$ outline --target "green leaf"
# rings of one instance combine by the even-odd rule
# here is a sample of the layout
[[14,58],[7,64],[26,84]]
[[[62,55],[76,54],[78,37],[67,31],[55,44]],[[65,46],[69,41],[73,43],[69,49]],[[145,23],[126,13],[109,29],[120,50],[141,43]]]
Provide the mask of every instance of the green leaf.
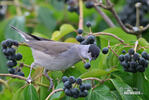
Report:
[[85,97],[85,100],[116,100],[116,98],[110,93],[110,89],[105,85],[100,85],[102,86],[99,86],[94,89],[90,90],[89,94],[86,99]]
[[62,38],[64,36],[70,33],[71,32],[75,31],[75,30],[72,25],[67,24],[63,24],[60,28],[60,31],[56,31],[52,34],[52,38],[50,39],[54,40],[58,40]]
[[23,88],[21,88],[17,90],[12,99],[13,100],[24,100],[23,93]]
[[104,70],[100,69],[95,69],[89,70],[89,71],[85,73],[80,76],[81,78],[92,77],[97,77],[106,75],[117,70],[118,69],[113,68],[111,69]]
[[[103,32],[110,33],[114,34],[115,35],[124,40],[125,44],[126,43],[132,42],[136,40],[136,36],[125,33],[121,28],[115,27],[114,28],[110,28],[103,31]],[[111,36],[103,35],[101,35],[100,38],[102,48],[105,47],[109,46],[108,45],[108,41],[110,40],[110,45],[115,45],[113,44],[121,43],[119,41]]]
[[36,90],[33,85],[32,86],[31,84],[27,86],[24,90],[24,100],[39,100],[38,95],[36,91]]
[[47,7],[39,7],[38,10],[38,21],[46,27],[51,31],[53,31],[55,29],[56,25],[56,20],[53,16],[53,14],[51,10]]
[[33,58],[31,48],[26,46],[19,46],[17,50],[17,52],[21,53],[23,55],[23,59],[20,61],[22,62],[29,65],[33,62]]
[[9,22],[6,27],[5,32],[5,38],[7,39],[8,38],[20,41],[21,41],[25,40],[14,30],[10,28],[10,25],[12,25],[23,31],[26,29],[24,29],[25,21],[25,17],[23,16],[17,16],[15,17],[9,21]]
[[111,81],[118,92],[122,99],[123,100],[139,100],[139,99],[136,95],[132,95],[128,94],[129,95],[125,94],[124,93],[130,90],[131,91],[133,91],[133,89],[128,85],[121,80],[115,79],[111,79]]
[[[58,92],[52,95],[50,99],[51,100],[60,100],[61,96],[65,95],[64,94],[64,93],[65,92],[61,91],[59,92]],[[56,88],[57,89],[65,87],[64,86],[64,84],[62,82],[58,84]]]

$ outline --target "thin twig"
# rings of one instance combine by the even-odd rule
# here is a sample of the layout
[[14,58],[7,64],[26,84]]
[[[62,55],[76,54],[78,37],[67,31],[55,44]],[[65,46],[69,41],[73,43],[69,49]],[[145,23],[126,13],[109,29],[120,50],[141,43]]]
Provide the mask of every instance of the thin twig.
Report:
[[79,29],[82,29],[83,31],[83,0],[79,0],[79,26],[78,24]]
[[18,75],[10,74],[0,74],[0,76],[5,76],[9,77],[16,78],[23,80],[27,81],[26,80],[26,78]]
[[138,39],[135,43],[135,45],[134,50],[136,54],[138,43]]
[[118,54],[112,49],[110,45],[110,41],[108,41],[108,47],[118,58]]
[[57,89],[51,92],[45,100],[48,100],[54,93],[59,92],[64,90],[61,88],[59,89]]
[[113,37],[119,41],[123,44],[125,44],[124,41],[125,40],[123,40],[117,36],[111,33],[101,32],[96,33],[92,34],[96,36],[105,35],[112,36]]

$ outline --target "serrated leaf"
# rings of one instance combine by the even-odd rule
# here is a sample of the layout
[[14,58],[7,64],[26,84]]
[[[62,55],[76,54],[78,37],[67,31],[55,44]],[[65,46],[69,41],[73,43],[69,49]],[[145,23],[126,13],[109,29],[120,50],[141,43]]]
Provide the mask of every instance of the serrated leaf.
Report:
[[38,95],[36,91],[36,90],[33,85],[31,85],[31,84],[27,86],[24,90],[24,99],[27,100],[39,100]]
[[89,94],[86,99],[85,97],[85,100],[116,100],[116,98],[110,93],[110,89],[105,85],[100,85],[102,86],[99,86],[92,90],[90,90]]
[[65,24],[63,24],[60,28],[60,30],[55,32],[52,34],[52,38],[50,39],[54,40],[58,40],[62,38],[64,36],[70,33],[71,31],[72,33],[75,29],[71,26],[73,25]]
[[111,69],[104,70],[100,69],[96,69],[90,70],[89,71],[85,73],[80,76],[81,78],[92,77],[98,77],[106,75],[117,70],[118,69],[113,68]]

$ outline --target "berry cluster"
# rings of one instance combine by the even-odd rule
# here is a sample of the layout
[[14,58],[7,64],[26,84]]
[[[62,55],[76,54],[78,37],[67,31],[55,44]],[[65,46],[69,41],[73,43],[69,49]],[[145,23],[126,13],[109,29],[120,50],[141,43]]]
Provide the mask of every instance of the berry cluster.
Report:
[[22,55],[19,53],[16,54],[16,48],[15,50],[14,46],[18,47],[19,45],[19,43],[15,40],[7,39],[9,40],[6,40],[1,43],[2,47],[2,51],[4,55],[5,55],[8,60],[7,65],[9,69],[8,68],[9,73],[14,74],[21,75],[19,76],[24,76],[24,73],[20,71],[22,70],[17,68],[12,68],[17,65],[17,61],[21,60],[22,59]]
[[122,11],[123,12],[119,12],[121,13],[119,14],[121,19],[124,24],[129,24],[135,26],[136,24],[136,11],[135,4],[138,2],[140,2],[142,5],[140,9],[140,24],[141,26],[145,26],[149,23],[149,19],[148,21],[145,17],[144,19],[144,16],[149,13],[149,4],[147,2],[149,1],[145,0],[127,0],[127,3],[124,7]]
[[129,49],[128,53],[127,53],[124,55],[122,54],[118,57],[120,61],[120,63],[123,67],[125,71],[134,73],[139,72],[144,72],[148,65],[149,55],[149,54],[147,54],[144,50],[141,54],[141,56],[139,53],[135,53],[134,49],[130,48],[132,49]]
[[[83,45],[96,44],[95,37],[96,36],[90,35],[85,38],[82,36],[83,30],[82,29],[78,29],[77,31],[78,35],[77,34],[76,39],[78,42],[81,42],[79,43]],[[89,22],[87,22],[86,25],[87,27],[91,27],[91,23]]]
[[[82,79],[78,78],[76,80],[74,76],[70,76],[69,78],[66,76],[65,75],[62,79],[62,80],[64,84],[64,91],[66,95],[74,98],[82,97],[86,97],[88,94],[88,90],[92,89],[91,88],[91,85],[87,83],[88,84],[83,84],[82,81]],[[73,84],[76,84],[80,87],[78,88],[73,88]]]
[[[67,8],[69,12],[77,12],[75,13],[79,14],[79,5],[77,0],[66,0],[64,1],[68,4],[68,8]],[[89,9],[94,7],[94,1],[92,0],[86,0],[85,4],[86,8],[88,8]]]

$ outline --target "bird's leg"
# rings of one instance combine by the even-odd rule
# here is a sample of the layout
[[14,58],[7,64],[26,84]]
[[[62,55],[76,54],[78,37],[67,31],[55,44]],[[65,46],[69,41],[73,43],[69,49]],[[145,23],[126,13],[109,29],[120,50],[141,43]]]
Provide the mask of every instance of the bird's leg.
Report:
[[54,84],[53,83],[53,79],[49,77],[48,72],[47,74],[48,70],[46,69],[44,69],[44,76],[50,81],[50,85],[48,91],[53,88]]
[[33,62],[30,67],[30,72],[26,81],[29,83],[31,83],[32,79],[31,80],[31,75],[32,69],[36,64]]

